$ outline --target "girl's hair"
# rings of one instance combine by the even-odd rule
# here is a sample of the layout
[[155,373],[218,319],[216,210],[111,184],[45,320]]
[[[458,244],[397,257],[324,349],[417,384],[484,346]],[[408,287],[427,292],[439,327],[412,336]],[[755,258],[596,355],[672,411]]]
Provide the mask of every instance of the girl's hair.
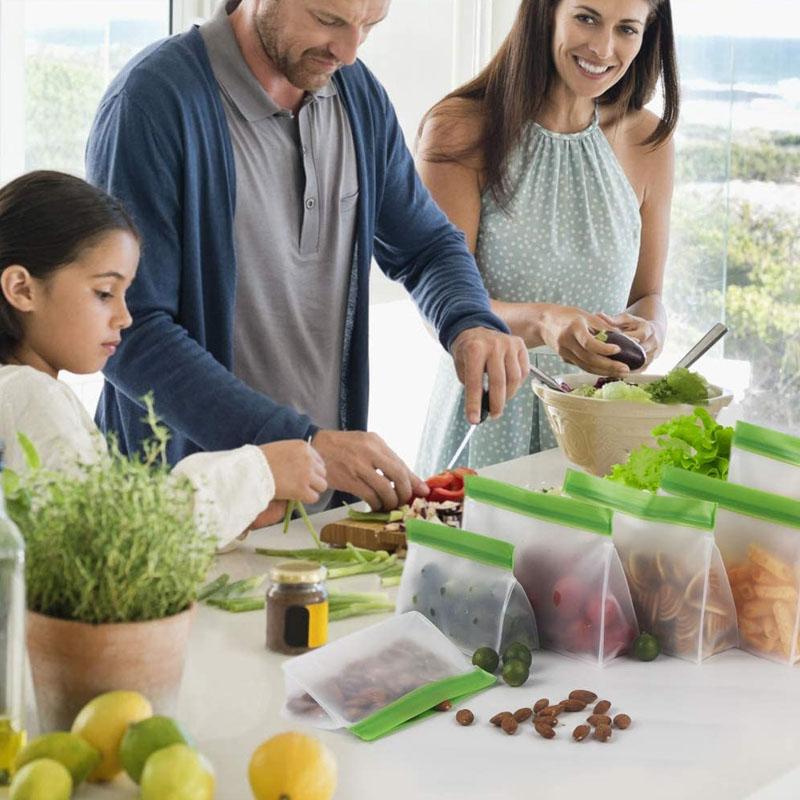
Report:
[[[485,180],[484,189],[489,189],[500,205],[506,205],[510,191],[506,170],[508,155],[519,141],[527,122],[537,119],[543,109],[555,72],[552,56],[555,11],[561,0],[522,0],[512,29],[489,64],[473,79],[449,94],[426,114],[420,125],[418,136],[430,117],[452,115],[452,111],[441,105],[451,98],[478,101],[482,121],[481,132],[476,141],[468,143],[460,152],[435,152],[425,156],[435,162],[457,161],[477,153],[481,153]],[[677,123],[679,107],[679,86],[670,0],[647,0],[650,9],[641,49],[623,77],[597,100],[601,104],[614,107],[620,116],[643,107],[652,98],[660,77],[664,102],[662,117],[654,131],[640,145],[656,148],[670,136]]]
[[[135,225],[120,203],[103,191],[74,176],[54,171],[34,171],[19,177],[0,189],[0,275],[8,266],[23,265],[33,277],[43,280],[59,269],[77,260],[82,252],[96,244],[103,235],[118,230],[125,231],[139,239]],[[5,362],[22,337],[22,330],[17,313],[0,290],[0,362]]]

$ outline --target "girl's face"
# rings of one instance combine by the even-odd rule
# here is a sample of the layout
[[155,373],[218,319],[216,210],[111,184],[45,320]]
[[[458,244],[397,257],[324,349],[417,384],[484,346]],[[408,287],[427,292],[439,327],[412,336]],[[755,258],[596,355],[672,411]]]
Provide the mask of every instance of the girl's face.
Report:
[[138,242],[129,232],[119,230],[107,233],[94,245],[81,253],[78,260],[58,270],[44,280],[31,279],[31,308],[21,316],[25,335],[16,356],[19,361],[44,371],[55,377],[61,369],[80,374],[92,373],[102,369],[120,342],[122,330],[130,326],[132,320],[125,302],[125,293],[135,277],[140,253]]
[[647,0],[561,0],[555,11],[552,54],[558,78],[575,96],[595,99],[602,95],[623,77],[640,50],[646,24],[651,8]]

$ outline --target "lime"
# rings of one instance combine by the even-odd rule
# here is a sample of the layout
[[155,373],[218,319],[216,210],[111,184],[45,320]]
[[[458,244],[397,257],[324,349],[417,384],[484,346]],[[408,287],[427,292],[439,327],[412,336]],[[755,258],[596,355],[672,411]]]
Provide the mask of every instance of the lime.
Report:
[[472,657],[472,663],[485,671],[494,674],[499,664],[499,657],[497,652],[490,647],[479,647],[474,653]]
[[635,640],[633,644],[633,651],[636,657],[642,661],[652,661],[660,654],[660,645],[655,636],[647,633],[641,633]]
[[516,687],[523,685],[527,680],[529,676],[529,666],[523,661],[512,659],[505,662],[502,669],[502,678],[509,686]]
[[532,655],[530,649],[525,645],[519,642],[514,642],[506,648],[503,654],[503,662],[505,663],[512,660],[522,661],[529,669],[532,662]]
[[188,735],[175,720],[164,716],[153,716],[130,725],[123,736],[119,751],[120,760],[125,770],[134,782],[139,783],[145,763],[151,754],[163,748],[173,744],[190,744]]
[[122,769],[118,752],[121,741],[129,724],[137,722],[152,715],[152,708],[147,699],[137,692],[131,691],[111,691],[98,696],[85,705],[77,715],[72,726],[72,733],[76,734],[100,751],[103,760],[88,776],[89,782],[112,780]]
[[84,780],[90,772],[98,766],[101,760],[101,755],[98,750],[76,734],[64,732],[54,732],[41,735],[32,740],[18,755],[16,761],[17,769],[37,759],[45,758],[52,759],[62,764],[70,772],[73,784],[76,788]]
[[68,770],[60,762],[47,758],[40,758],[25,765],[16,773],[9,790],[9,800],[69,800],[73,789],[72,779]]
[[142,771],[140,780],[141,800],[213,800],[215,781],[213,771],[207,760],[196,751],[185,744],[174,744],[155,751],[147,760]]

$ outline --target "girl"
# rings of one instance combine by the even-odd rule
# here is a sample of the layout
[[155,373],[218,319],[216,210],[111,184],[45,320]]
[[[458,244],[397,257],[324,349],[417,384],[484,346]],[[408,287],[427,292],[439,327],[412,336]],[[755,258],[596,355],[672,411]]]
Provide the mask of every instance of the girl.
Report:
[[[670,0],[522,0],[516,21],[494,59],[475,79],[450,94],[429,112],[421,125],[416,162],[423,180],[451,221],[462,229],[475,256],[496,311],[529,348],[547,346],[555,355],[531,355],[532,361],[551,374],[570,371],[565,362],[597,374],[623,376],[628,368],[609,358],[618,348],[595,340],[594,331],[614,326],[640,341],[650,361],[663,346],[665,317],[661,299],[673,178],[672,133],[678,118],[678,89]],[[520,391],[507,406],[502,418],[482,424],[470,441],[467,463],[475,468],[535,452],[556,444],[533,392]],[[443,363],[437,377],[417,467],[422,475],[440,471],[465,433],[462,393],[452,369]],[[644,109],[660,80],[664,91],[661,117]]]
[[[72,390],[57,379],[60,369],[80,374],[99,371],[114,353],[123,332],[131,323],[124,295],[136,275],[141,243],[132,221],[117,201],[78,178],[55,172],[41,171],[21,176],[0,190],[0,436],[6,443],[6,465],[17,471],[26,469],[16,432],[24,432],[35,446],[46,469],[74,471],[80,461],[93,462],[103,457],[107,444]],[[282,512],[277,500],[295,499],[312,504],[326,488],[324,463],[316,451],[303,441],[284,441],[260,446],[248,445],[231,451],[192,454],[176,465],[173,472],[187,477],[195,487],[195,515],[211,522],[222,547],[250,528],[276,520]]]

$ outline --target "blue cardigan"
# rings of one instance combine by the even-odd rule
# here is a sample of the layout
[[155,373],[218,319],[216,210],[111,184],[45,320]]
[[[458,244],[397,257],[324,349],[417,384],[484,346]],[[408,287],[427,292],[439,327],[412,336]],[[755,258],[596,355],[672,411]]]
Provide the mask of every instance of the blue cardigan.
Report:
[[[127,298],[134,321],[105,370],[106,379],[96,417],[101,429],[117,433],[122,451],[133,452],[148,434],[139,398],[152,389],[158,414],[173,432],[167,452],[172,463],[197,450],[216,450],[289,438],[306,438],[317,430],[311,419],[246,386],[232,374],[236,270],[234,247],[235,167],[229,132],[217,85],[199,29],[155,43],[133,59],[113,81],[102,100],[91,130],[86,154],[88,180],[122,200],[142,234],[142,259]],[[404,285],[447,349],[462,330],[476,326],[508,331],[503,322],[493,315],[475,263],[460,232],[449,223],[420,182],[386,92],[362,62],[339,70],[334,79],[349,115],[358,163],[359,201],[356,244],[347,303],[340,396],[340,420],[342,429],[365,430],[368,410],[368,275],[373,254],[384,274]],[[264,346],[282,347],[280,340]]]

